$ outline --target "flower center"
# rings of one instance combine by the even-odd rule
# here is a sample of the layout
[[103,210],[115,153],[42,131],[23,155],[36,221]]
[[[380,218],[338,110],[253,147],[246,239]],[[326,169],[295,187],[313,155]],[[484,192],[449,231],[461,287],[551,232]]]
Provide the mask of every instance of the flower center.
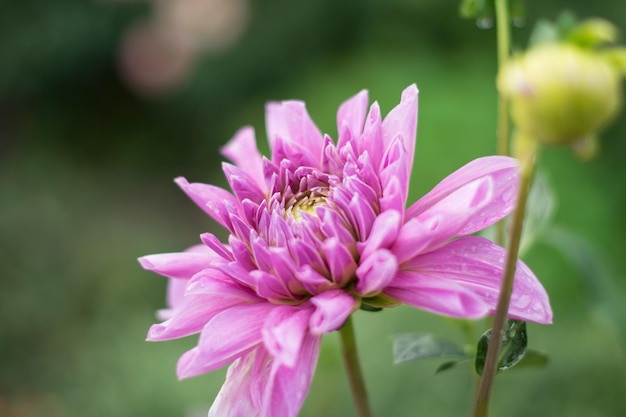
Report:
[[300,221],[302,218],[302,212],[306,212],[315,216],[317,216],[315,209],[315,207],[323,204],[327,204],[327,200],[329,192],[328,187],[317,187],[300,192],[295,195],[288,200],[285,207],[285,216],[292,216],[296,221]]

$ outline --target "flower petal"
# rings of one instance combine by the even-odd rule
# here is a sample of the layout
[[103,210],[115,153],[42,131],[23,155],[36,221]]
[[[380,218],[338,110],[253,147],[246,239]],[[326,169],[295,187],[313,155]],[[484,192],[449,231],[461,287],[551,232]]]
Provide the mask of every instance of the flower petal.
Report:
[[311,303],[317,308],[311,317],[310,322],[311,333],[315,335],[320,335],[337,329],[341,327],[350,315],[357,307],[357,302],[352,295],[342,289],[333,289],[321,293],[310,299]]
[[292,369],[277,361],[273,362],[263,401],[263,408],[259,417],[297,417],[309,389],[317,362],[321,338],[307,333],[304,337],[296,363]]
[[[337,128],[340,134],[346,125],[354,137],[359,138],[362,133],[369,100],[367,90],[362,90],[361,92],[349,99],[340,106],[337,115]],[[341,134],[338,140],[338,148],[343,147]]]
[[441,181],[436,187],[406,210],[407,218],[414,217],[428,210],[447,198],[452,203],[456,197],[456,193],[463,192],[463,188],[471,185],[482,179],[488,179],[491,188],[489,200],[484,202],[481,208],[472,215],[458,232],[459,235],[471,234],[492,224],[509,214],[514,208],[516,203],[519,171],[519,164],[517,160],[509,157],[501,156],[491,156],[476,159],[462,167]]
[[223,226],[232,231],[232,226],[229,219],[229,214],[238,212],[239,202],[232,194],[222,188],[207,184],[197,183],[188,183],[185,178],[179,177],[174,180],[192,200],[211,217]]
[[475,224],[485,218],[481,215],[485,209],[493,200],[493,182],[491,177],[481,177],[456,190],[413,218],[419,223],[427,225],[427,235],[421,236],[420,240],[425,241],[427,237],[429,241],[427,247],[431,249],[452,238],[463,234],[467,230],[471,230],[471,223]]
[[402,218],[401,213],[395,210],[388,210],[379,214],[374,221],[370,234],[365,242],[360,242],[357,245],[362,258],[368,258],[375,250],[382,248],[389,248],[395,241],[398,235],[400,229]]
[[252,350],[262,342],[261,330],[268,315],[276,307],[268,302],[254,304],[243,304],[234,306],[217,314],[206,324],[201,333],[197,347],[184,354],[179,361],[177,371],[179,378],[185,378],[208,372],[219,368]]
[[477,319],[485,316],[489,311],[489,306],[479,297],[475,293],[452,281],[448,281],[419,272],[413,271],[400,271],[392,282],[384,291],[385,294],[399,301],[417,308],[437,314],[451,317]]
[[[417,257],[403,267],[422,275],[427,275],[442,282],[449,282],[461,285],[467,290],[472,292],[483,300],[489,308],[490,314],[495,311],[502,278],[506,251],[501,247],[486,239],[480,237],[470,236],[455,240],[432,252]],[[547,324],[552,322],[552,312],[546,291],[533,273],[522,261],[518,261],[516,269],[514,284],[509,310],[509,317],[516,319]]]
[[297,101],[285,101],[281,103],[269,103],[266,107],[266,123],[269,143],[272,150],[272,162],[279,162],[284,158],[291,159],[297,156],[308,163],[304,164],[295,162],[296,166],[303,165],[309,165],[315,167],[321,167],[322,149],[324,142],[322,135],[310,117],[303,102]]
[[272,356],[274,360],[290,368],[294,367],[299,356],[301,345],[305,334],[308,330],[308,326],[313,310],[309,305],[304,304],[300,306],[279,306],[272,310],[267,319],[262,330],[264,344],[267,350]]
[[358,279],[355,288],[358,294],[364,297],[369,297],[377,294],[391,282],[395,276],[398,270],[398,264],[396,258],[389,250],[383,249],[378,249],[364,260],[363,259],[356,272]]
[[267,186],[265,182],[263,167],[263,159],[257,148],[254,129],[250,127],[245,127],[237,131],[233,138],[221,149],[221,153],[232,161],[240,168],[247,173],[250,177],[263,192],[267,192]]
[[259,388],[267,386],[267,379],[269,375],[269,367],[271,364],[271,359],[263,347],[261,346],[236,360],[228,369],[225,382],[212,405],[208,413],[208,417],[249,417],[258,415],[261,394],[256,392]]
[[260,188],[255,179],[244,170],[239,167],[226,163],[222,163],[223,170],[231,188],[239,201],[242,201],[246,199],[250,200],[258,204],[261,201],[265,199],[264,188]]
[[197,251],[190,251],[174,253],[164,253],[144,256],[138,259],[141,266],[145,269],[170,278],[181,279],[188,279],[200,271],[210,267],[221,258],[208,248],[203,246],[205,250],[201,252]]
[[406,162],[407,176],[412,168],[415,146],[417,126],[418,96],[418,89],[414,83],[402,92],[401,103],[391,110],[382,122],[383,141],[386,150],[396,138],[400,138],[406,151],[407,163]]

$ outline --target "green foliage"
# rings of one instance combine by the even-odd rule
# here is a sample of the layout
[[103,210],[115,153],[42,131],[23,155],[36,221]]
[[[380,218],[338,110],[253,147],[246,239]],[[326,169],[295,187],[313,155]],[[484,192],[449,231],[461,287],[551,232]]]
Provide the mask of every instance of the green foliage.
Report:
[[[522,321],[514,320],[508,320],[505,326],[501,349],[500,349],[497,368],[497,372],[503,372],[509,370],[520,362],[526,353],[527,342],[526,323]],[[477,373],[482,375],[485,364],[491,331],[491,329],[484,333],[478,341],[475,362],[475,368]]]
[[395,335],[393,341],[393,348],[394,364],[425,358],[446,357],[453,356],[463,358],[471,358],[468,354],[462,347],[451,341],[431,334],[419,333],[406,333]]

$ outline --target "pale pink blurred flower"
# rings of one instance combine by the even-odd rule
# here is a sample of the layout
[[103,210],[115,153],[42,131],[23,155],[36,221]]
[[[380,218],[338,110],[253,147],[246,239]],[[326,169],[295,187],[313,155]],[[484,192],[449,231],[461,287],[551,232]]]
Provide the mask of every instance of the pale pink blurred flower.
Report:
[[[250,417],[294,417],[300,410],[314,373],[322,334],[337,330],[356,309],[405,304],[446,316],[475,319],[494,312],[503,268],[504,249],[483,238],[470,235],[506,216],[514,208],[518,177],[518,161],[507,157],[481,157],[459,169],[405,210],[415,144],[417,117],[417,89],[413,84],[403,92],[401,103],[382,120],[377,102],[368,108],[368,94],[364,90],[341,105],[337,114],[338,142],[319,132],[302,102],[294,101],[267,104],[266,117],[271,156],[268,160],[258,153],[252,128],[242,128],[222,151],[234,164],[222,164],[233,193],[212,185],[190,183],[181,177],[175,181],[204,211],[230,232],[227,246],[210,233],[200,235],[204,246],[181,253],[151,255],[139,259],[143,267],[171,278],[169,319],[150,328],[148,340],[167,340],[200,332],[198,345],[180,357],[177,371],[181,379],[207,372],[231,363],[225,382],[208,416]],[[509,315],[520,320],[550,323],[552,315],[547,294],[532,272],[519,261]]]
[[243,33],[248,23],[249,7],[249,0],[151,0],[153,4],[153,17],[134,23],[124,36],[119,55],[119,66],[121,75],[130,87],[140,93],[148,95],[158,94],[170,91],[182,85],[194,68],[199,54],[216,53],[233,45]]

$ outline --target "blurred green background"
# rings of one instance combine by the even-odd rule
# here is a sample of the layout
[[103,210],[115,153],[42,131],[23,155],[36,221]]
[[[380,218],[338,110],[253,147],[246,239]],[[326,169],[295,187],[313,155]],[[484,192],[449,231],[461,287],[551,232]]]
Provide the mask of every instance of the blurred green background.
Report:
[[[192,180],[224,185],[218,150],[241,125],[254,125],[261,142],[265,141],[263,113],[265,101],[301,98],[322,130],[336,137],[335,112],[341,102],[365,87],[386,112],[399,101],[401,90],[414,81],[420,89],[420,114],[411,200],[416,199],[454,169],[476,157],[495,153],[495,30],[479,30],[474,22],[459,19],[456,1],[421,0],[304,0],[165,0],[158,2],[119,0],[3,0],[0,11],[0,417],[204,416],[223,380],[224,370],[181,382],[175,378],[176,359],[196,338],[155,344],[143,341],[156,309],[164,306],[165,279],[141,270],[135,258],[144,254],[177,251],[196,243],[201,232],[210,231],[226,237],[171,181],[180,174]],[[524,258],[550,292],[555,318],[552,326],[529,325],[530,346],[551,354],[546,369],[513,371],[497,377],[492,416],[534,416],[593,417],[626,415],[626,209],[626,116],[604,133],[601,155],[584,165],[564,150],[548,149],[541,155],[540,170],[553,189],[557,204],[553,225]],[[377,416],[468,416],[473,392],[471,372],[462,367],[434,376],[439,360],[392,364],[392,334],[402,332],[433,332],[463,342],[463,334],[448,320],[403,307],[379,313],[356,313],[356,329],[373,407]],[[355,416],[339,354],[337,334],[326,336],[318,370],[301,416]],[[525,27],[513,30],[514,43],[522,48],[535,21],[542,16],[553,19],[566,6],[580,16],[605,16],[626,31],[626,3],[620,0],[597,2],[578,1],[530,2]]]

